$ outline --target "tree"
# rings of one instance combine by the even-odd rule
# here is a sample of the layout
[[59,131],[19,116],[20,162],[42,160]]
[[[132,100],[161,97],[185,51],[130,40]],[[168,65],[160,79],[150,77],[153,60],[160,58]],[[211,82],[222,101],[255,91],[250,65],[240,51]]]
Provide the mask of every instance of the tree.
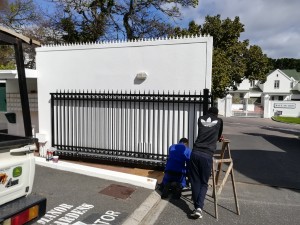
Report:
[[[37,23],[41,19],[41,15],[37,11],[36,7],[33,0],[2,0],[0,10],[0,25],[16,31],[17,33],[21,33],[25,35],[30,33],[29,30],[34,28]],[[14,50],[12,46],[1,46],[0,51],[1,52],[0,63],[2,69],[13,69],[15,64]],[[29,60],[27,67],[31,67],[30,65],[34,64],[35,53],[32,47],[24,47],[25,54]],[[32,31],[30,37],[34,37],[33,33]]]
[[246,77],[250,80],[260,80],[263,84],[266,80],[266,76],[267,74],[270,70],[271,69],[267,56],[264,54],[259,46],[250,46],[250,47],[246,53],[245,52],[246,66],[245,77]]
[[6,0],[1,0],[0,3],[0,10],[8,7],[8,1]]
[[269,60],[273,70],[278,69],[284,70],[285,69],[296,69],[299,73],[300,71],[300,59],[288,58],[273,59],[269,58]]
[[26,30],[28,26],[33,24],[40,19],[40,15],[37,13],[35,5],[33,1],[34,0],[12,0],[10,1],[6,0],[2,0],[2,6],[4,6],[0,8],[0,24],[3,26],[8,27],[18,32],[22,32],[25,28]]
[[258,80],[264,82],[269,69],[269,63],[268,59],[259,46],[249,46],[249,40],[239,41],[240,35],[244,30],[244,25],[240,22],[239,17],[235,17],[234,20],[229,19],[221,20],[220,15],[215,16],[207,16],[203,25],[197,25],[194,21],[190,21],[188,29],[175,28],[173,32],[174,35],[208,35],[213,36],[213,44],[214,50],[213,54],[212,77],[212,92],[215,97],[224,97],[230,88],[236,90],[236,85],[242,82],[243,79]]
[[14,51],[15,50],[11,47],[13,46],[4,45],[0,45],[0,69],[15,69]]
[[57,29],[60,29],[63,34],[63,40],[66,42],[92,42],[104,39],[119,39],[121,38],[132,39],[154,37],[166,35],[171,30],[171,26],[167,21],[167,19],[180,17],[180,7],[194,7],[198,4],[198,0],[110,0],[94,0],[90,1],[84,0],[57,0],[56,2],[60,18],[56,25]]

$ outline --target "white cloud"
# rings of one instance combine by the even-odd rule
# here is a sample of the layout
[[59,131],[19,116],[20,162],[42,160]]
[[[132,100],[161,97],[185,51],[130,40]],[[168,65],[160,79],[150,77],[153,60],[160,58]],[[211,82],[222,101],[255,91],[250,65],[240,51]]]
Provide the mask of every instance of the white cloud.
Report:
[[220,14],[222,19],[226,19],[228,17],[234,19],[235,16],[239,16],[240,20],[244,25],[245,31],[241,36],[241,40],[249,39],[251,45],[259,45],[268,56],[272,58],[300,58],[300,27],[299,23],[300,19],[300,15],[299,11],[300,7],[300,0],[216,0],[200,0],[198,8],[192,9],[183,9],[183,20],[185,27],[190,20],[195,20],[197,23],[202,24],[206,15],[214,16]]

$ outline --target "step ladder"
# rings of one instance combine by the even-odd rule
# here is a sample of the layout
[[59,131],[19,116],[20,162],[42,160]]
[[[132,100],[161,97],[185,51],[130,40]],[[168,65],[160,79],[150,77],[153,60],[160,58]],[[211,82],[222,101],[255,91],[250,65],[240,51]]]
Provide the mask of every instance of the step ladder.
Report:
[[[212,196],[214,199],[215,218],[218,220],[218,197],[221,193],[223,188],[225,185],[229,175],[231,176],[232,185],[235,203],[236,209],[237,214],[240,215],[240,212],[236,190],[234,175],[233,168],[233,161],[231,157],[230,147],[229,145],[230,141],[228,139],[224,139],[222,144],[222,148],[220,154],[214,154],[213,161],[212,173],[213,187],[213,191]],[[220,184],[219,185],[220,173],[222,172],[226,173],[225,174],[222,180],[220,180]],[[222,171],[222,166],[223,164],[227,164],[228,166],[225,171]]]

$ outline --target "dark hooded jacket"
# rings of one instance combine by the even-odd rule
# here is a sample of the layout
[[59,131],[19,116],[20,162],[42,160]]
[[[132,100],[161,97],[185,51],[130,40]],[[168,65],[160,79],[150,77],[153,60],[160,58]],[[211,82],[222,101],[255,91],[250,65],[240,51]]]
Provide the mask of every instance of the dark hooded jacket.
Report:
[[217,146],[216,145],[222,134],[223,130],[223,120],[215,115],[211,113],[210,113],[203,116],[199,117],[198,122],[198,135],[193,147],[193,151],[198,151],[203,152],[212,156],[213,156]]

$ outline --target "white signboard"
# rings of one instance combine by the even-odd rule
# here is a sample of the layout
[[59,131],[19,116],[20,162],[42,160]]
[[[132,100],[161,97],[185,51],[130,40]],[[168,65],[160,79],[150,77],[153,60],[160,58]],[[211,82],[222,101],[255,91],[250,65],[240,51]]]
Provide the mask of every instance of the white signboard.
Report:
[[274,108],[282,108],[295,109],[296,108],[296,104],[294,103],[274,103]]

